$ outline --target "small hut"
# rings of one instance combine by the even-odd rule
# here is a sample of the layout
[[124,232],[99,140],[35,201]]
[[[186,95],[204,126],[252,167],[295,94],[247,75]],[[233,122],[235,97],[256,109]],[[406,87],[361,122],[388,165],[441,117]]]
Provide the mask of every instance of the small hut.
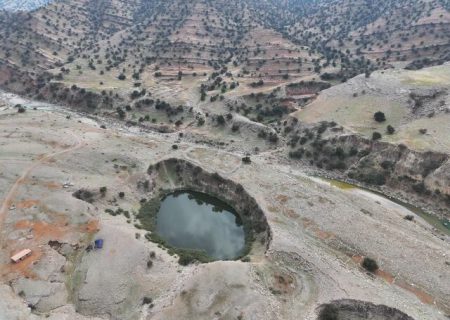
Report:
[[21,251],[12,256],[11,259],[12,262],[17,263],[23,260],[31,255],[32,251],[29,249],[25,249]]

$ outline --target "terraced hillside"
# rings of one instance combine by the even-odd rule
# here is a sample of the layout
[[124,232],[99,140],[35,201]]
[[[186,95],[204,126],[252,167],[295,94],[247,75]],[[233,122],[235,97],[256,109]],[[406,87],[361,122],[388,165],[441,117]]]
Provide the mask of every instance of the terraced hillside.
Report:
[[[287,99],[277,104],[269,103],[285,85],[322,80],[335,84],[361,73],[368,75],[376,69],[384,69],[396,65],[416,69],[429,64],[439,64],[446,60],[450,41],[448,1],[432,1],[408,0],[400,5],[395,1],[343,0],[338,2],[326,0],[315,1],[295,0],[282,2],[273,0],[263,2],[251,0],[212,1],[208,0],[183,1],[141,0],[75,0],[71,1],[57,1],[30,13],[0,12],[0,84],[6,89],[44,99],[70,104],[96,106],[109,112],[119,107],[123,108],[137,99],[153,94],[152,99],[190,107],[200,104],[207,104],[208,112],[224,112],[231,108],[245,110],[243,114],[263,122],[280,118],[275,114],[285,114],[297,107],[297,100]],[[89,99],[82,97],[67,100],[69,88],[80,88],[89,92]],[[116,95],[113,102],[98,97],[93,99],[93,95]],[[265,98],[262,104],[252,94]],[[140,113],[137,118],[146,116]]]
[[364,57],[377,67],[383,67],[395,61],[411,62],[423,59],[444,61],[449,59],[449,36],[450,19],[449,4],[448,0],[434,1],[425,1],[417,0],[397,1],[393,0],[381,1],[347,0],[349,1],[320,1],[318,5],[310,8],[305,18],[292,23],[286,29],[286,33],[299,41],[305,41],[310,47],[319,49],[327,58],[332,60],[336,55],[336,51],[347,54],[342,58],[348,63],[364,63]]
[[[2,37],[5,41],[2,50],[10,62],[11,57],[37,54],[44,50],[53,53],[57,42],[61,62],[66,62],[66,58],[104,50],[114,51],[108,44],[119,46],[121,50],[143,62],[156,60],[161,63],[190,68],[197,66],[205,66],[216,69],[238,67],[244,75],[279,77],[294,74],[314,73],[322,74],[336,68],[341,72],[334,76],[341,78],[384,67],[395,61],[415,62],[425,57],[429,60],[443,60],[448,55],[450,14],[447,0],[436,1],[409,0],[405,2],[389,1],[345,0],[336,2],[327,0],[316,1],[296,0],[281,2],[272,0],[267,2],[238,0],[226,1],[195,0],[187,2],[178,0],[164,1],[159,0],[143,1],[102,0],[98,1],[77,0],[57,2],[24,17],[3,13]],[[21,62],[42,62],[41,59],[31,57]],[[124,60],[123,53],[116,53],[120,60]],[[47,56],[48,62],[54,62],[54,57]]]

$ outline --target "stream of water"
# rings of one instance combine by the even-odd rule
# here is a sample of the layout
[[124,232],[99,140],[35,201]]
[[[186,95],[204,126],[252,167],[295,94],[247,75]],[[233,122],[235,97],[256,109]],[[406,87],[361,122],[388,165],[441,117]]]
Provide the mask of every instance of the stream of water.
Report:
[[429,224],[441,232],[449,236],[450,236],[450,221],[447,219],[441,219],[434,215],[430,214],[419,208],[404,202],[392,197],[387,196],[379,192],[360,187],[349,183],[337,180],[324,178],[319,178],[322,180],[329,183],[330,185],[338,188],[344,190],[358,190],[364,192],[370,193],[375,195],[386,199],[396,204],[401,206],[410,211],[412,215],[416,215],[419,216]]

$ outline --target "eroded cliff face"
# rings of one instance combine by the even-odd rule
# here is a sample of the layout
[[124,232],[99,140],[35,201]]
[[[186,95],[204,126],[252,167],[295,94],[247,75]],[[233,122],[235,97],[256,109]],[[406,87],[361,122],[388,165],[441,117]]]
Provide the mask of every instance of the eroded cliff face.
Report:
[[411,193],[416,198],[424,203],[429,203],[438,204],[445,213],[444,207],[450,205],[450,181],[448,173],[449,157],[447,154],[432,152],[419,152],[411,150],[402,145],[395,145],[382,142],[370,141],[358,136],[342,136],[338,141],[345,147],[360,145],[367,146],[367,155],[355,159],[353,163],[345,173],[348,177],[370,184],[384,185],[399,191]]
[[[324,123],[311,127],[303,128],[301,124],[292,124],[290,125],[300,129],[292,130],[288,137],[289,153],[290,159],[297,159],[333,173],[356,180],[369,186],[382,186],[388,191],[392,191],[404,194],[408,193],[407,198],[420,205],[430,207],[440,214],[449,217],[448,207],[450,206],[450,156],[444,153],[432,152],[420,152],[411,150],[404,145],[397,145],[385,142],[371,140],[355,134],[343,132],[336,124]],[[309,137],[306,142],[302,137]]]
[[426,186],[430,189],[438,190],[447,197],[447,204],[449,200],[450,190],[450,159],[447,159],[443,164],[431,173],[426,177],[424,182]]
[[110,110],[119,105],[124,103],[123,99],[119,94],[114,94],[110,91],[103,90],[101,94],[78,87],[74,85],[69,88],[59,83],[51,81],[58,81],[58,77],[48,73],[44,73],[38,76],[7,65],[2,65],[0,68],[0,88],[19,95],[40,101],[65,105],[72,108],[77,111],[90,112],[95,112],[102,108],[106,108]]
[[356,300],[345,299],[341,300],[337,300],[321,306],[318,320],[334,319],[337,320],[364,320],[368,319],[373,320],[414,320],[413,318],[402,312],[397,309],[389,307],[385,305],[378,305],[368,302]]

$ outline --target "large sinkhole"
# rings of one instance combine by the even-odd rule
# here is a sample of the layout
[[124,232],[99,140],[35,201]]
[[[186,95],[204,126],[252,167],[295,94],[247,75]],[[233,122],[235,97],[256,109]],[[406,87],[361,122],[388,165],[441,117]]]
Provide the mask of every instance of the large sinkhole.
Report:
[[385,305],[378,305],[365,301],[346,299],[331,301],[330,303],[321,305],[319,308],[319,314],[317,320],[364,320],[368,319],[375,320],[414,320],[413,318],[399,310]]
[[170,245],[179,248],[204,251],[210,258],[223,260],[234,259],[241,256],[245,247],[245,233],[243,224],[241,219],[232,207],[220,200],[207,194],[191,191],[178,191],[169,194],[162,200],[160,208],[157,215],[155,232]]
[[178,255],[180,264],[188,264],[195,261],[204,262],[240,259],[254,252],[254,247],[266,249],[270,238],[270,231],[264,214],[253,197],[249,195],[243,186],[225,178],[216,173],[210,173],[187,161],[179,159],[168,159],[149,167],[148,174],[155,180],[155,185],[153,197],[142,205],[138,215],[141,227],[149,231],[146,235],[147,239],[162,245],[168,249],[169,253]]

